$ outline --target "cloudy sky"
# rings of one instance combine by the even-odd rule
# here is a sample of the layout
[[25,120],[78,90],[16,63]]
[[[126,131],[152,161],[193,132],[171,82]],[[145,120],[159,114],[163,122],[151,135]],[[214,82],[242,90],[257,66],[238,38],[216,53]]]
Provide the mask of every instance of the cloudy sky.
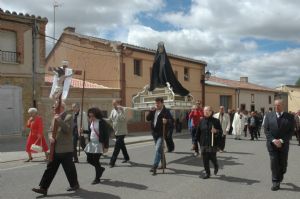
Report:
[[[248,76],[251,82],[271,87],[275,87],[281,84],[293,84],[300,76],[300,0],[294,0],[125,0],[57,0],[59,6],[56,10],[56,38],[58,38],[65,26],[74,26],[79,33],[133,44],[154,49],[159,41],[164,41],[167,52],[202,60],[208,62],[208,69],[216,76],[237,80],[242,76]],[[47,35],[53,36],[53,0],[0,0],[0,6],[3,10],[7,10],[40,15],[48,18]],[[51,41],[47,40],[49,50],[51,47]]]

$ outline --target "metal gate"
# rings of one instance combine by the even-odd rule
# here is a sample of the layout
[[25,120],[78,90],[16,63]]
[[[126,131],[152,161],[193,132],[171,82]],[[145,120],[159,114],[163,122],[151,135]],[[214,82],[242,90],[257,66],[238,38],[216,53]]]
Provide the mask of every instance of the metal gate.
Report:
[[20,87],[14,86],[4,85],[0,85],[0,136],[3,135],[7,135],[20,134],[22,133],[23,121],[22,100],[22,90]]

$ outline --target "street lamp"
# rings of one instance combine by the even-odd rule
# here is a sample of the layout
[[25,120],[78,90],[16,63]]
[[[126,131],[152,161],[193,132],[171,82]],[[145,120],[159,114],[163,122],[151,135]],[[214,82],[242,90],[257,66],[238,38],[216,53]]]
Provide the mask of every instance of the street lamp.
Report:
[[202,106],[205,106],[205,81],[209,80],[210,76],[211,77],[211,72],[209,70],[207,71],[203,74],[202,73],[201,79],[200,83],[201,81],[202,93]]
[[240,104],[239,100],[240,102],[240,89],[238,88],[236,89],[237,97],[237,108],[240,108],[239,102]]

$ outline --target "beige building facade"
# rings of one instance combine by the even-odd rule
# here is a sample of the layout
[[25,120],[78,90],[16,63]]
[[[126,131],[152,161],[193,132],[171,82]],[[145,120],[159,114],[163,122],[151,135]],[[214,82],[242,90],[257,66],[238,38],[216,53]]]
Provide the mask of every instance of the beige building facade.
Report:
[[287,104],[287,110],[290,112],[298,112],[296,111],[300,110],[300,86],[290,85],[283,85],[281,86],[276,88],[277,92],[278,90],[278,95],[285,99],[285,104]]
[[[4,11],[0,8],[0,110],[1,114],[0,119],[0,135],[4,135],[21,134],[24,130],[24,125],[28,117],[27,111],[29,107],[36,106],[39,102],[41,91],[40,87],[44,81],[45,57],[45,38],[38,33],[45,34],[45,30],[47,22],[47,18],[36,17],[33,15]],[[11,125],[11,121],[15,121],[15,125]]]
[[239,81],[225,79],[213,76],[206,83],[206,97],[207,105],[211,105],[216,111],[220,105],[225,106],[226,109],[235,109],[239,108],[242,110],[262,112],[266,112],[271,108],[273,111],[274,105],[274,100],[276,95],[278,91],[273,89],[255,84],[248,82],[248,77],[241,77]]

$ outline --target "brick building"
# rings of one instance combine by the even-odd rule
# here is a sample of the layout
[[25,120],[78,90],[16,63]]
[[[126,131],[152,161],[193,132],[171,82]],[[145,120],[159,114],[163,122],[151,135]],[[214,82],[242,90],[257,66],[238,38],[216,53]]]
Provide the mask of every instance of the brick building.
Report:
[[[142,90],[144,86],[150,83],[150,79],[153,61],[156,50],[141,47],[125,43],[92,37],[76,33],[75,28],[67,27],[62,34],[54,47],[46,59],[46,67],[56,66],[60,65],[62,60],[66,60],[75,69],[85,69],[86,73],[86,79],[91,82],[103,85],[112,88],[116,88],[120,90],[120,98],[124,106],[132,107],[132,97]],[[189,90],[195,99],[202,99],[202,92],[201,79],[204,75],[205,71],[206,62],[176,55],[169,54],[169,58],[176,76],[183,86]],[[144,113],[134,111],[133,116],[129,122],[129,131],[142,131],[148,129],[144,121]],[[80,75],[74,77],[80,79]],[[167,45],[165,50],[169,51]]]
[[[24,125],[28,116],[27,113],[28,108],[34,106],[39,106],[40,103],[41,87],[44,81],[45,61],[45,38],[38,33],[45,34],[45,30],[48,19],[27,14],[5,11],[0,8],[0,110],[1,114],[0,119],[0,135],[22,134],[20,133],[24,131]],[[10,125],[13,120],[15,125]]]

